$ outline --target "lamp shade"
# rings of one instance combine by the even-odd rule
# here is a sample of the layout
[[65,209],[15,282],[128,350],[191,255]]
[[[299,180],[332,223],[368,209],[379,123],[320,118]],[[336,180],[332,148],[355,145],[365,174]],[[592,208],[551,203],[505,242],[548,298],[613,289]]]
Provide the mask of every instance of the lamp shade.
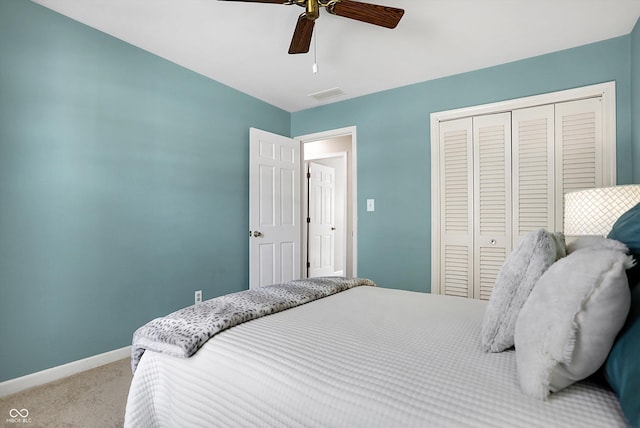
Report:
[[588,189],[565,194],[564,217],[564,234],[568,236],[587,235],[595,235],[606,236],[611,230],[613,225],[621,215],[640,202],[640,185],[625,185],[618,186]]

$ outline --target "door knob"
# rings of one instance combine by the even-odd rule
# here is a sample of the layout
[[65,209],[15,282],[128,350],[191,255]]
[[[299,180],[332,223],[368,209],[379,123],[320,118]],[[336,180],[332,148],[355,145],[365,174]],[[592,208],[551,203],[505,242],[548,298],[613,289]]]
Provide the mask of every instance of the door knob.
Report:
[[334,231],[337,229],[335,227],[331,227],[331,230]]
[[262,233],[258,231],[254,231],[253,234],[254,237],[258,237],[262,236]]

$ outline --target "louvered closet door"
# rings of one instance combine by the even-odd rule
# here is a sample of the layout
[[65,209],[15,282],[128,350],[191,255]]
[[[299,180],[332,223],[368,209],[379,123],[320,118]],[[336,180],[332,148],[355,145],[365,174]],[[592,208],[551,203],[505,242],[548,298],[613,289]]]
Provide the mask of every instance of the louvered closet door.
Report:
[[604,179],[603,168],[603,146],[602,99],[599,97],[556,104],[555,112],[556,192],[556,224],[558,230],[563,230],[564,194],[573,191],[609,185]]
[[474,298],[488,300],[490,296],[498,274],[511,247],[512,236],[511,232],[512,222],[511,210],[512,206],[511,187],[511,113],[473,117],[474,143],[474,268],[475,272]]
[[512,113],[513,140],[512,144],[513,186],[513,248],[522,237],[531,231],[543,228],[552,231],[556,230],[554,210],[555,201],[554,180],[555,171],[554,164],[554,104],[515,110]]
[[441,244],[440,275],[440,294],[464,297],[473,297],[473,192],[472,173],[473,169],[472,124],[472,118],[467,118],[440,123],[440,168],[441,174],[440,227]]

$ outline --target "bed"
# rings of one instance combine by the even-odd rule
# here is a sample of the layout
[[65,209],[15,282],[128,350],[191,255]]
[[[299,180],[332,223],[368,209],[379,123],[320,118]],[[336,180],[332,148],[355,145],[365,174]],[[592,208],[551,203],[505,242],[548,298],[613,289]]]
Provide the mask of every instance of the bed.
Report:
[[[552,319],[553,307],[546,307],[538,317],[531,309],[537,299],[550,306],[564,300],[545,296],[545,280],[555,289],[571,288],[571,280],[558,280],[562,265],[575,266],[576,255],[589,259],[576,277],[584,284],[584,271],[595,268],[610,253],[620,249],[585,248],[594,243],[589,241],[569,255],[559,255],[522,302],[515,331],[515,349],[506,342],[500,352],[487,352],[485,340],[488,315],[497,308],[493,294],[491,302],[393,289],[364,283],[303,303],[222,328],[212,338],[199,339],[201,347],[187,359],[148,349],[134,355],[135,372],[126,405],[125,427],[510,427],[637,427],[638,389],[637,362],[640,303],[640,286],[630,292],[627,278],[617,289],[623,300],[614,307],[599,300],[597,306],[605,309],[600,318],[619,318],[623,322],[611,332],[608,347],[598,366],[606,364],[614,389],[595,376],[557,386],[545,385],[544,398],[523,393],[523,377],[529,375],[522,355],[530,344],[523,328],[529,325],[543,325],[543,334],[563,324]],[[590,340],[574,331],[570,339],[574,356]],[[603,263],[624,270],[632,266],[625,251],[616,255],[622,263]],[[569,329],[585,321],[585,300],[578,305],[581,312],[569,321]],[[595,302],[606,292],[591,289],[582,292]],[[605,282],[622,276],[608,273]],[[545,359],[554,352],[541,348]],[[573,375],[567,366],[562,366],[565,375]],[[500,309],[497,313],[502,318],[508,311]],[[634,232],[634,240],[640,240],[640,234]],[[504,278],[500,275],[495,292]],[[635,209],[640,219],[640,203]]]
[[520,394],[516,373],[514,350],[492,355],[481,351],[479,337],[486,302],[373,287],[357,287],[316,301],[242,324],[220,333],[210,340],[190,359],[182,359],[148,351],[142,358],[134,376],[127,405],[126,426],[136,427],[181,426],[236,427],[252,426],[381,427],[447,426],[491,427],[538,426],[626,427],[617,399],[612,391],[596,383],[582,382],[560,392],[549,401],[536,400]]

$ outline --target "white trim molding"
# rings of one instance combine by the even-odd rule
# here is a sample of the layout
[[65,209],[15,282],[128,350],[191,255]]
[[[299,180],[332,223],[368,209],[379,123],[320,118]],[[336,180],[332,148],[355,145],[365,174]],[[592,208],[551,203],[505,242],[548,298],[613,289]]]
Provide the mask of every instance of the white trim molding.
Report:
[[0,383],[0,398],[34,387],[46,384],[69,376],[123,359],[131,356],[131,345],[123,348],[118,349],[79,360],[27,375],[17,378],[8,380]]

